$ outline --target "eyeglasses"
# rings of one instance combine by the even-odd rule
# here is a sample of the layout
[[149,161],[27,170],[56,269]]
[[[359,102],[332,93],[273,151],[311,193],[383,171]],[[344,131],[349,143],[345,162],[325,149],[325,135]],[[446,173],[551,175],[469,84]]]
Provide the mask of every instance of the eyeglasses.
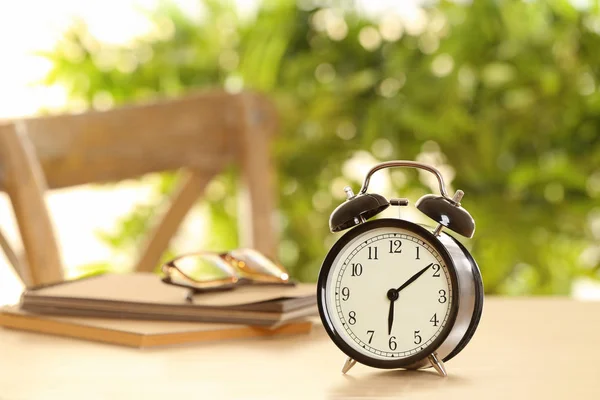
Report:
[[237,249],[226,253],[204,252],[182,255],[164,264],[161,268],[164,276],[161,280],[165,283],[190,289],[192,294],[197,293],[230,290],[242,285],[295,285],[285,268],[279,264],[274,262],[257,251],[250,249]]

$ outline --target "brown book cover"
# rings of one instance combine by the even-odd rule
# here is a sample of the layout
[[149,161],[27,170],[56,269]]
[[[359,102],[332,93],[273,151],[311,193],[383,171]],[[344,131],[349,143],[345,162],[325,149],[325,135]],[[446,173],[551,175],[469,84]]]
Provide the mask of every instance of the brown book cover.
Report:
[[266,337],[278,335],[305,334],[310,332],[312,325],[310,320],[299,321],[285,324],[273,329],[232,324],[149,321],[129,320],[111,320],[95,318],[58,317],[34,314],[21,310],[18,306],[0,307],[0,326],[7,328],[89,340],[135,347],[151,347],[200,342],[258,337]]
[[227,291],[196,294],[191,303],[186,301],[187,289],[163,283],[156,275],[149,273],[132,273],[130,274],[109,274],[27,290],[21,297],[21,306],[23,310],[41,314],[65,316],[159,320],[202,322],[235,323],[257,326],[274,326],[311,315],[316,314],[316,292],[314,285],[300,284],[293,286],[268,286],[248,285]]

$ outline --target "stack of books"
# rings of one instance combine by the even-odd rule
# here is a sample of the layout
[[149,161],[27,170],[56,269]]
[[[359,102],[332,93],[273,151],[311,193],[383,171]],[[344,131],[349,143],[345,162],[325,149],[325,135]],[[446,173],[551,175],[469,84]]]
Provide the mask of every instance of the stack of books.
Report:
[[0,309],[0,327],[24,330],[138,347],[147,347],[216,340],[305,333],[310,332],[312,325],[310,317],[316,313],[316,295],[314,286],[301,284],[293,286],[242,286],[233,290],[196,294],[189,302],[187,289],[162,283],[158,276],[148,273],[109,274],[30,289],[21,296],[21,304]]

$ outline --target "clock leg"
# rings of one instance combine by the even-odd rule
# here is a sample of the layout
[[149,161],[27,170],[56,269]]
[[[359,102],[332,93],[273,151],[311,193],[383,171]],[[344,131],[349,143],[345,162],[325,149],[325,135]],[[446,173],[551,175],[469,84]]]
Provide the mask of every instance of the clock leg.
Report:
[[444,363],[441,359],[439,359],[436,352],[435,352],[429,356],[428,359],[432,366],[438,373],[441,376],[446,378],[447,374]]
[[342,373],[345,374],[356,364],[356,360],[353,359],[349,357],[346,360],[342,369]]

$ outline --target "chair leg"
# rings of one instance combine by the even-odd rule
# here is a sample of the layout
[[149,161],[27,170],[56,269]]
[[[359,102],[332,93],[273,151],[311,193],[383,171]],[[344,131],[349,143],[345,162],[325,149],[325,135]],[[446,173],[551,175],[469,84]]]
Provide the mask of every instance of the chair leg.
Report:
[[1,179],[0,184],[8,194],[11,200],[27,257],[30,278],[28,282],[23,282],[28,286],[58,282],[63,280],[62,264],[56,239],[50,217],[44,199],[44,194],[47,187],[41,167],[36,156],[34,148],[27,135],[25,124],[20,122],[15,124],[0,126],[0,155]]

